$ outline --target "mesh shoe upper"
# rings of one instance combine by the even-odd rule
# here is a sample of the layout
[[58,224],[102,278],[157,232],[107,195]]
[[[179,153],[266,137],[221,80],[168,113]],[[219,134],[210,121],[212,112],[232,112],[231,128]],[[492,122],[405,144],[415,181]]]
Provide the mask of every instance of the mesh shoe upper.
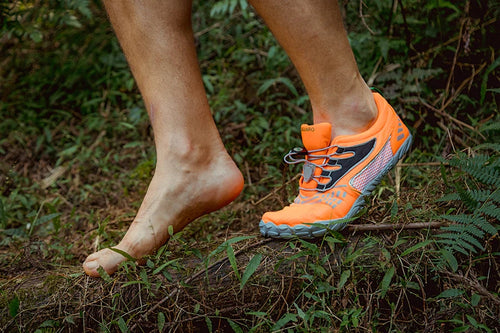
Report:
[[279,211],[264,213],[261,224],[271,223],[277,226],[286,225],[292,228],[320,222],[330,222],[352,216],[353,205],[357,211],[360,205],[354,205],[360,196],[369,194],[374,184],[399,158],[398,152],[404,143],[404,150],[408,149],[408,141],[411,137],[409,131],[391,107],[381,95],[374,93],[374,98],[379,112],[376,119],[369,129],[361,133],[353,135],[339,136],[331,140],[331,125],[327,123],[311,125],[302,125],[301,130],[302,140],[305,148],[304,152],[291,152],[287,157],[290,163],[304,162],[303,172],[299,184],[299,194],[291,205]]

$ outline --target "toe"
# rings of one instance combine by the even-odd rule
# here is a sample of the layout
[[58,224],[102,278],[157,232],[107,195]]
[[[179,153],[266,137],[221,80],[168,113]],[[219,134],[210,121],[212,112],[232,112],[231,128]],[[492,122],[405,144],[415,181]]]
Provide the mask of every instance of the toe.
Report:
[[93,277],[101,277],[97,269],[101,267],[109,274],[113,274],[117,270],[120,263],[126,260],[124,256],[109,249],[104,249],[90,255],[83,264],[83,268],[86,274]]

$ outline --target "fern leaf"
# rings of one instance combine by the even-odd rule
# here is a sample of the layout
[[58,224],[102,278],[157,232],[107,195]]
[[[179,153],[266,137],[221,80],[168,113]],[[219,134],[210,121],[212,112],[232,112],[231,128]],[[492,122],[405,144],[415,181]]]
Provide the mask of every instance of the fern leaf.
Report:
[[496,166],[497,161],[498,163],[498,158],[492,158],[486,155],[477,155],[471,158],[454,158],[449,161],[450,165],[457,167],[479,180],[485,184],[492,185],[500,185],[500,173]]
[[490,200],[496,203],[500,203],[500,188],[498,188],[489,196],[489,200]]
[[454,242],[452,246],[452,248],[453,250],[461,253],[467,256],[469,255],[469,251],[468,253],[464,248],[460,246],[455,242]]
[[[484,202],[488,200],[491,200],[495,202],[500,203],[500,190],[498,190],[492,193],[490,191],[486,190],[475,190],[477,189],[468,191],[473,200],[477,202]],[[441,198],[437,199],[438,202],[449,201],[454,201],[461,200],[460,194],[456,192],[445,195]]]
[[486,215],[494,218],[498,221],[500,221],[500,207],[492,203],[485,203],[485,204],[478,208],[477,211]]
[[476,248],[464,240],[462,239],[458,240],[460,241],[457,245],[463,248],[468,250],[472,253],[477,253],[477,252]]
[[483,250],[484,250],[484,248],[482,244],[474,237],[467,233],[464,233],[460,235],[460,237],[462,241],[461,245],[465,245],[465,241],[471,244],[477,248]]
[[[469,191],[471,195],[474,199],[475,200],[479,202],[484,202],[488,200],[494,200],[494,202],[496,197],[496,202],[500,202],[500,191],[496,191],[492,193],[490,191],[486,190],[472,190],[470,191]],[[497,193],[496,195],[494,194]]]
[[479,150],[480,149],[488,149],[492,150],[496,152],[500,152],[500,144],[496,143],[484,143],[475,147],[475,149]]
[[448,240],[453,241],[453,243],[444,242],[444,243],[449,244],[454,244],[457,238],[457,233],[443,233],[441,234],[437,234],[436,236],[444,239],[439,240],[439,242],[443,242],[445,238],[446,239],[450,239]]
[[497,233],[496,228],[487,221],[483,216],[477,215],[469,215],[461,214],[459,215],[442,215],[441,217],[450,221],[467,225],[476,225],[480,229],[488,233],[493,235]]
[[[437,241],[442,244],[448,245],[451,250],[459,252],[467,256],[470,254],[465,250],[465,249],[460,246],[460,243],[457,243],[456,238],[457,237],[452,238],[454,239],[441,239]],[[453,233],[449,235],[455,236]],[[436,236],[442,236],[442,234],[438,235]]]
[[[443,197],[436,200],[436,201],[440,202],[455,201],[460,200],[460,197],[458,193],[454,192],[455,193],[448,194],[444,196]],[[475,198],[475,197],[473,198],[477,201]]]
[[497,170],[492,169],[483,167],[480,167],[476,168],[472,168],[467,172],[471,175],[480,181],[485,184],[491,185],[500,186],[500,172]]
[[476,214],[476,218],[472,219],[473,223],[479,227],[483,230],[492,235],[496,234],[499,231],[482,216],[477,216]]
[[[482,242],[486,234],[496,235],[498,232],[499,225],[494,225],[487,220],[490,218],[500,221],[500,192],[499,188],[500,182],[500,158],[496,156],[491,157],[487,155],[477,155],[473,157],[467,157],[464,153],[459,153],[457,157],[450,160],[448,164],[463,171],[467,177],[463,178],[465,185],[455,182],[454,186],[457,191],[444,197],[439,201],[462,201],[468,209],[469,214],[447,215],[439,216],[442,218],[455,223],[440,229],[445,233],[437,235],[438,238],[437,242],[446,246],[446,250],[459,252],[468,255],[484,249]],[[489,149],[495,149],[500,148],[500,144],[498,147],[494,146],[488,146]]]
[[484,233],[485,234],[482,230],[471,224],[466,226],[464,225],[452,225],[445,227],[444,227],[440,229],[445,231],[452,232],[456,232],[455,237],[460,237],[460,234],[467,233],[473,234],[475,237],[480,238],[484,237]]
[[[451,245],[460,247],[470,251],[470,252],[475,253],[477,252],[476,247],[472,246],[468,241],[471,239],[475,239],[466,233],[459,234],[453,233],[447,233],[445,234],[441,234],[437,235],[437,237],[444,238],[446,239],[440,240],[438,241],[441,243],[449,244]],[[468,255],[469,254],[465,251],[465,252],[459,251]],[[479,248],[483,249],[482,248],[481,244],[479,244]]]
[[477,208],[479,204],[473,197],[470,192],[464,189],[461,185],[457,184],[456,185],[457,193],[461,199],[466,205],[469,209],[473,210]]
[[464,214],[461,214],[457,215],[441,215],[440,217],[444,219],[446,219],[453,222],[464,224],[471,224],[473,223],[473,219],[472,216]]
[[483,125],[480,130],[482,132],[493,130],[493,131],[498,130],[500,130],[500,122],[498,121],[494,121],[496,122],[488,122]]

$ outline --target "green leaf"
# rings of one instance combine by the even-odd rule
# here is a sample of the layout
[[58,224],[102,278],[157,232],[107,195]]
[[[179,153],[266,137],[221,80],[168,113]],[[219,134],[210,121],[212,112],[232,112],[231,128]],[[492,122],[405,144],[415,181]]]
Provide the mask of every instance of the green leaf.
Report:
[[239,325],[235,322],[229,319],[227,319],[228,322],[231,327],[235,333],[243,333],[243,331]]
[[261,318],[267,317],[268,315],[268,313],[267,312],[255,311],[249,311],[251,312],[246,312],[247,315],[250,315],[255,316]]
[[471,296],[471,305],[475,307],[478,305],[481,298],[481,296],[475,293]]
[[240,285],[240,289],[241,291],[248,280],[254,273],[257,269],[260,264],[262,258],[262,254],[258,253],[259,254],[254,255],[247,266],[243,274]]
[[235,256],[234,251],[231,245],[229,245],[228,244],[226,252],[227,250],[228,259],[235,274],[239,281],[241,278],[238,268]]
[[444,291],[437,296],[436,295],[436,299],[445,298],[451,298],[459,296],[465,293],[465,291],[464,290],[456,289],[449,289]]
[[58,154],[58,156],[63,157],[69,157],[73,155],[78,149],[80,147],[77,145],[75,145],[62,151]]
[[97,269],[97,271],[102,279],[106,282],[108,283],[112,281],[112,280],[108,273],[104,270],[102,266],[99,266]]
[[340,289],[344,286],[351,274],[351,271],[349,270],[345,270],[347,271],[343,271],[339,280],[338,286],[338,289]]
[[281,82],[282,83],[290,90],[295,97],[298,97],[298,93],[292,82],[289,78],[283,77],[279,77],[281,78],[278,78],[277,82]]
[[484,101],[486,95],[488,78],[489,74],[497,67],[500,65],[500,57],[498,57],[486,70],[482,80],[480,94],[480,104],[482,105]]
[[298,97],[298,93],[296,89],[290,79],[285,77],[279,77],[277,78],[269,79],[265,81],[264,82],[259,88],[256,95],[260,95],[269,89],[269,88],[277,83],[281,83],[285,85],[292,93],[294,96]]
[[203,75],[202,79],[206,89],[210,94],[213,94],[214,92],[214,88],[211,82],[211,76],[209,75]]
[[43,224],[53,219],[62,215],[62,213],[53,213],[51,214],[45,215],[37,219],[33,222],[33,224],[32,228],[37,225]]
[[15,317],[18,313],[20,304],[19,298],[16,296],[8,303],[9,314],[11,317]]
[[123,333],[129,332],[127,325],[124,320],[120,315],[118,318],[118,319],[117,323],[120,330]]
[[207,316],[206,315],[205,320],[208,330],[210,333],[213,332],[213,327],[211,319]]
[[386,294],[392,280],[395,270],[394,266],[391,266],[384,276],[381,283],[381,298],[384,298]]
[[315,244],[302,239],[299,239],[303,247],[310,251],[310,254],[315,254],[319,253],[319,249],[317,245]]
[[122,250],[116,248],[110,247],[109,248],[109,249],[125,257],[127,260],[136,262],[136,259],[131,256],[126,252]]
[[158,315],[157,320],[158,324],[158,328],[160,332],[162,332],[165,324],[165,316],[163,312],[159,312]]
[[165,267],[166,267],[177,261],[178,261],[182,258],[178,258],[169,261],[161,265],[153,271],[153,275],[155,275],[159,273],[165,269]]
[[394,200],[392,205],[391,208],[391,220],[394,220],[396,217],[398,213],[398,207],[399,209],[397,202],[397,200]]
[[411,247],[407,249],[401,253],[401,256],[405,256],[414,252],[417,250],[422,248],[428,245],[433,242],[430,240],[426,240]]
[[284,326],[291,321],[295,322],[296,320],[297,322],[297,315],[289,313],[287,313],[279,320],[278,320],[272,328],[271,331],[275,331],[280,329]]
[[5,228],[4,224],[7,220],[7,215],[5,211],[2,199],[0,197],[0,227],[1,229]]
[[458,270],[458,263],[455,257],[451,252],[444,248],[440,250],[441,254],[451,269],[455,272]]
[[257,236],[241,236],[233,238],[232,238],[224,242],[220,245],[208,255],[209,258],[225,250],[227,246],[245,240],[254,238]]
[[478,324],[478,323],[472,316],[468,315],[466,315],[466,316],[468,320],[472,325],[473,327],[477,328]]

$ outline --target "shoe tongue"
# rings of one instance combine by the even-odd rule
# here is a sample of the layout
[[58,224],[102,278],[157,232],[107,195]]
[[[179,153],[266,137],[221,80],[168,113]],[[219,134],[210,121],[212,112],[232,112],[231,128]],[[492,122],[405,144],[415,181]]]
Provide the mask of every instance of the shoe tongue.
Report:
[[331,142],[331,123],[320,123],[312,125],[303,124],[301,127],[301,131],[302,139],[304,147],[308,150],[314,150],[324,148],[329,146]]

